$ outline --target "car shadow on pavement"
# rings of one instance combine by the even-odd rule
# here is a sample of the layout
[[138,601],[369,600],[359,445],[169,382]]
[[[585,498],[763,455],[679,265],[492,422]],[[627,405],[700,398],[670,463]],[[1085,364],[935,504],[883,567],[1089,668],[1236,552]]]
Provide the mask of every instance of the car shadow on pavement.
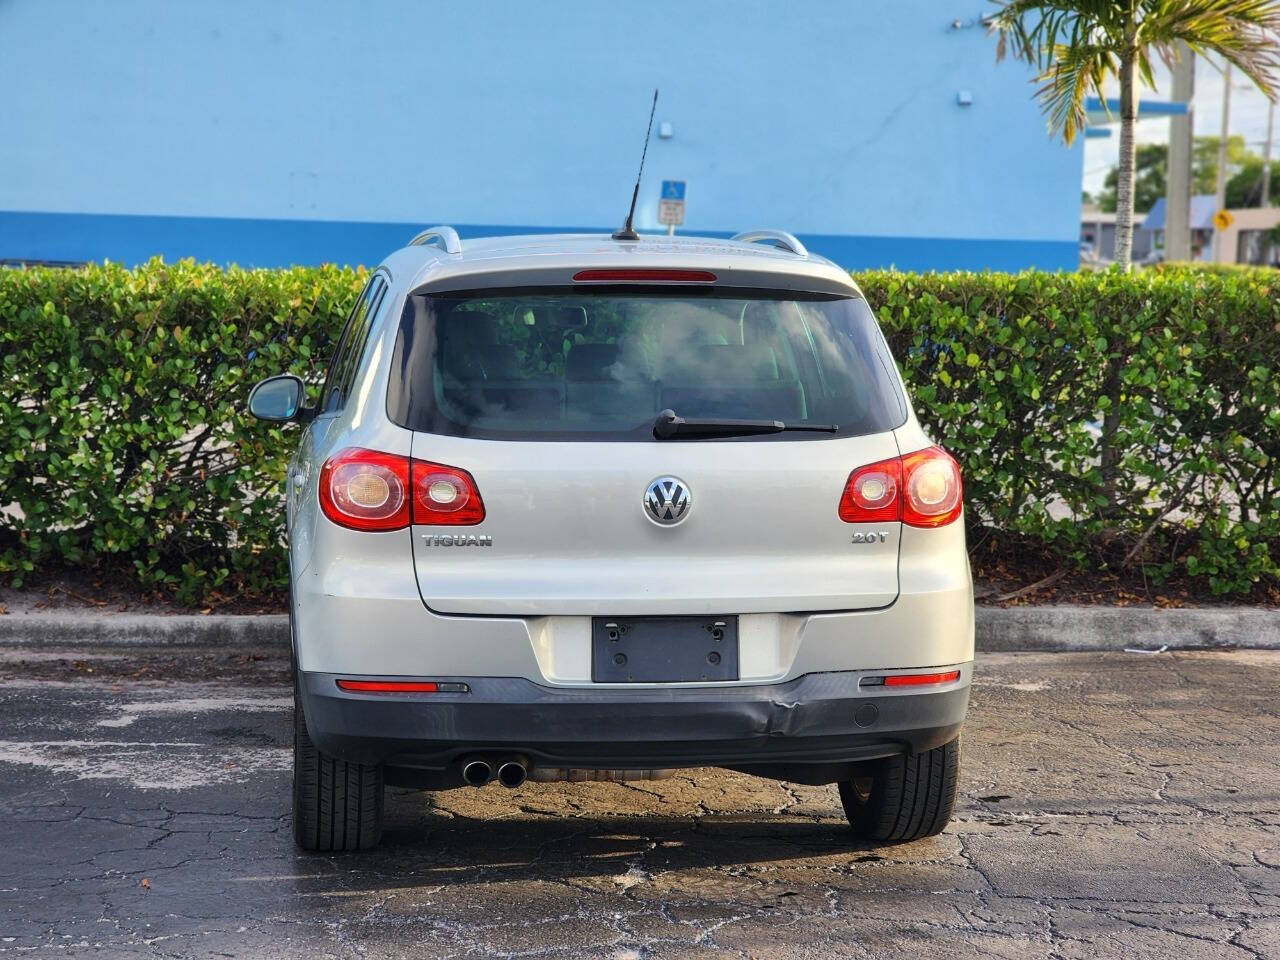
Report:
[[852,862],[871,862],[889,859],[930,859],[938,856],[937,840],[898,846],[874,846],[855,840],[845,820],[771,811],[705,812],[692,816],[639,814],[553,813],[530,810],[517,793],[500,795],[487,816],[464,816],[434,807],[432,794],[395,791],[390,794],[382,843],[374,852],[339,856],[298,854],[301,866],[327,860],[340,867],[344,889],[363,873],[381,889],[399,885],[387,874],[404,873],[405,885],[472,883],[479,875],[493,882],[533,880],[564,881],[609,878],[625,884],[627,871],[698,869],[784,863],[838,855],[848,856]]

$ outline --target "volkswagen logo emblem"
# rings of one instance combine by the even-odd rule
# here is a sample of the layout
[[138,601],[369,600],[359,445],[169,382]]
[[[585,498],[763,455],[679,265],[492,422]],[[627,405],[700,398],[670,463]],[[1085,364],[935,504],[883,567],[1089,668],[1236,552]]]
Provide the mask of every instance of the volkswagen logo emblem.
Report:
[[689,514],[691,499],[688,487],[682,480],[668,475],[657,479],[649,484],[644,497],[644,507],[647,516],[656,523],[663,525],[673,525],[679,523]]

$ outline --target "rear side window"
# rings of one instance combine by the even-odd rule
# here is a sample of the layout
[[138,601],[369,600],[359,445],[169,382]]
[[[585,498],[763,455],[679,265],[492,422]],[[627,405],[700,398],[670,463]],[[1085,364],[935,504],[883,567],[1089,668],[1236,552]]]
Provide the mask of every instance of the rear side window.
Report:
[[344,406],[363,354],[372,323],[376,315],[387,286],[385,279],[376,273],[365,287],[353,308],[339,341],[329,368],[321,395],[319,410],[321,414],[335,412]]
[[752,435],[749,440],[859,435],[889,430],[903,423],[907,410],[888,353],[869,307],[862,298],[736,290],[701,290],[540,288],[410,295],[401,321],[388,393],[388,413],[394,422],[414,430],[444,435],[523,440],[653,440],[652,427],[659,412],[667,408],[686,418],[770,419],[795,424],[837,424],[836,433]]

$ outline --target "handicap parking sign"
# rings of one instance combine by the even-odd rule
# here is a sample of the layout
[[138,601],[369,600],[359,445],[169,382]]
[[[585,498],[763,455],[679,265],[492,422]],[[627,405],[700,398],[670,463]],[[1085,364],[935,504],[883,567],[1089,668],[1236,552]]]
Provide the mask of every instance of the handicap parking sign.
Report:
[[671,227],[682,225],[684,221],[684,214],[686,182],[678,180],[663,180],[658,209],[658,222]]

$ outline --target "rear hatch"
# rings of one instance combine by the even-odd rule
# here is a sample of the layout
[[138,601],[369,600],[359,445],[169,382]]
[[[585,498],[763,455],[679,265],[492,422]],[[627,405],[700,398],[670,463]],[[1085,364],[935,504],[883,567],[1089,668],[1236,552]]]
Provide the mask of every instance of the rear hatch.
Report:
[[510,288],[410,295],[393,359],[387,409],[394,420],[414,431],[412,457],[468,473],[484,506],[480,521],[458,526],[447,512],[413,528],[415,568],[425,604],[440,613],[504,615],[598,615],[723,614],[861,609],[888,605],[898,596],[898,523],[847,524],[836,515],[840,497],[852,469],[899,455],[892,432],[905,418],[905,402],[869,308],[859,297],[742,288],[604,285]]

